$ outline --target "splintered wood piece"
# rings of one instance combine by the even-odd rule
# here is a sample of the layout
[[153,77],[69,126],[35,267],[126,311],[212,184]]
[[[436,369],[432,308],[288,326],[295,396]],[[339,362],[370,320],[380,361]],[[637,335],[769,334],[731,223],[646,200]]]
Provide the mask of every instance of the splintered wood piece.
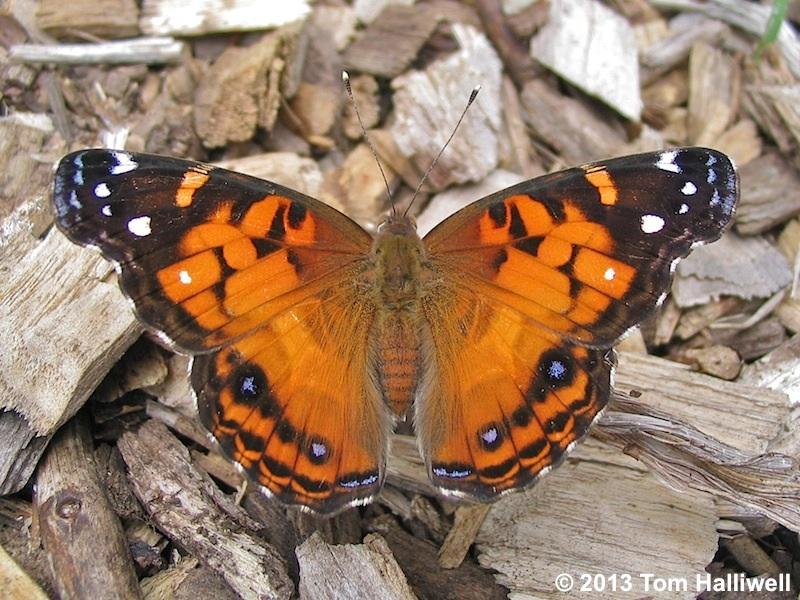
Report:
[[1,263],[4,273],[0,287],[0,338],[4,352],[0,353],[0,407],[17,411],[38,435],[48,435],[77,411],[124,351],[140,335],[141,329],[115,281],[102,282],[112,268],[96,252],[73,245],[54,227],[44,239],[25,254],[26,233],[6,238]]
[[415,0],[354,0],[353,4],[353,8],[359,21],[363,23],[370,24],[385,11],[397,7],[408,7],[414,4]]
[[521,94],[521,100],[527,122],[533,130],[534,136],[539,138],[557,150],[565,163],[571,165],[607,158],[616,155],[626,142],[626,135],[620,126],[592,111],[583,100],[563,95],[542,80],[533,80],[526,85]]
[[36,3],[36,23],[41,30],[57,38],[71,36],[77,31],[102,38],[113,38],[134,37],[139,34],[138,17],[138,7],[135,0],[80,0],[66,4],[58,0],[41,0]]
[[26,419],[13,410],[5,410],[0,413],[0,496],[14,493],[25,487],[50,439],[50,435],[39,436],[32,430]]
[[159,422],[151,420],[141,426],[138,431],[125,433],[117,444],[128,468],[130,480],[135,493],[144,506],[153,524],[179,545],[224,579],[233,590],[244,598],[260,597],[287,598],[292,596],[294,588],[283,559],[278,551],[258,534],[260,526],[222,494],[209,478],[196,470],[191,463],[187,449]]
[[[741,169],[760,156],[762,151],[762,140],[755,123],[749,119],[742,119],[730,127],[715,140],[714,147],[728,155],[733,161],[737,167]],[[737,221],[739,206],[737,204]]]
[[[782,394],[738,383],[729,382],[693,371],[687,366],[660,358],[620,352],[619,367],[615,374],[616,396],[629,397],[632,391],[637,395],[637,405],[645,406],[672,416],[678,422],[684,421],[708,435],[745,453],[756,455],[765,452],[769,443],[780,431],[789,410],[786,399]],[[664,385],[665,380],[670,382],[669,386]],[[615,409],[612,402],[611,413]]]
[[613,445],[641,461],[651,469],[655,475],[671,488],[683,492],[690,490],[712,495],[735,505],[766,516],[795,531],[800,527],[800,468],[794,457],[774,452],[771,447],[766,453],[754,455],[709,437],[684,422],[675,421],[673,416],[616,395],[614,402],[615,410],[598,430],[594,436]]
[[3,590],[4,596],[10,600],[47,600],[48,596],[42,589],[14,560],[5,550],[0,544],[0,581],[3,585]]
[[288,26],[266,35],[257,43],[247,47],[230,46],[220,55],[202,79],[195,92],[195,127],[205,146],[211,148],[223,146],[229,142],[244,142],[254,136],[257,125],[270,131],[277,115],[276,106],[266,100],[271,96],[278,93],[275,88],[280,85],[280,76],[284,68],[283,51],[285,42],[301,33],[298,26]]
[[[562,599],[565,594],[554,587],[558,574],[569,573],[576,577],[582,573],[603,574],[608,577],[622,573],[650,573],[657,564],[659,577],[692,578],[710,562],[717,548],[716,515],[712,498],[693,492],[677,493],[667,489],[638,462],[591,439],[579,447],[568,461],[528,492],[510,495],[497,502],[489,513],[477,537],[478,560],[484,566],[498,571],[497,581],[511,590],[512,595]],[[642,597],[643,589],[634,574],[633,589],[593,589],[592,598],[625,599]],[[609,540],[613,540],[613,552],[609,552]]]
[[682,13],[673,19],[670,23],[670,35],[649,46],[640,56],[641,69],[640,74],[642,81],[646,84],[654,82],[664,74],[685,61],[695,43],[703,41],[713,45],[729,28],[722,22],[706,18],[701,15]]
[[381,77],[393,78],[407,69],[438,25],[439,19],[435,9],[425,4],[414,6],[390,5],[383,9],[378,16],[345,51],[342,57],[345,68]]
[[[387,192],[386,185],[373,155],[366,143],[362,143],[355,147],[348,155],[337,174],[337,184],[342,193],[341,200],[344,206],[346,214],[360,222],[367,223],[374,220],[382,213],[387,201]],[[395,175],[388,165],[384,165],[383,169],[391,187]]]
[[37,478],[35,504],[43,546],[48,555],[59,596],[66,598],[116,597],[123,598],[142,598],[122,526],[112,509],[100,484],[95,464],[87,419],[82,415],[71,420],[56,434],[40,467]]
[[734,99],[739,95],[735,87],[739,75],[733,60],[721,51],[704,42],[697,42],[692,49],[689,65],[689,73],[690,77],[688,106],[689,110],[688,123],[689,142],[696,145],[707,146],[712,144],[730,124],[736,108]]
[[472,27],[454,24],[451,29],[459,47],[458,51],[433,63],[423,71],[412,71],[393,79],[395,118],[391,131],[399,149],[406,157],[411,157],[424,173],[450,136],[463,110],[463,104],[456,99],[461,98],[466,102],[475,86],[480,84],[481,88],[474,105],[467,113],[457,133],[427,179],[433,188],[440,189],[452,184],[479,181],[495,168],[499,158],[497,134],[501,126],[500,90],[502,79],[502,63],[484,35]]
[[488,504],[462,505],[456,509],[453,525],[439,550],[438,557],[438,562],[441,567],[447,569],[452,569],[457,567],[462,563],[474,541],[492,505]]
[[324,600],[335,597],[349,598],[368,597],[380,600],[417,599],[411,590],[386,541],[378,534],[370,534],[365,537],[363,544],[334,546],[327,543],[316,533],[297,548],[296,552],[300,568],[300,597],[309,600]]
[[221,6],[218,0],[201,0],[190,3],[180,0],[143,0],[139,24],[143,32],[150,35],[176,35],[185,36],[236,31],[250,31],[276,28],[304,18],[308,15],[310,8],[308,0],[294,0],[290,2],[264,2],[260,0],[228,0]]
[[329,135],[339,115],[343,99],[341,89],[328,85],[320,85],[303,81],[299,85],[297,91],[290,104],[292,112],[300,121],[302,125],[302,135],[309,141],[320,137]]
[[787,329],[794,333],[800,332],[800,219],[796,218],[785,226],[778,239],[778,247],[793,266],[793,281],[790,290],[776,310],[776,314]]
[[510,170],[523,176],[529,178],[544,174],[544,170],[535,157],[533,147],[524,120],[519,94],[513,83],[508,77],[504,77],[501,92],[501,99],[503,107],[503,132],[499,137],[501,152],[501,164],[506,165]]
[[800,176],[795,168],[789,164],[776,152],[768,152],[743,167],[740,172],[741,188],[741,197],[736,209],[736,230],[745,235],[759,234],[767,231],[800,213],[800,194],[789,193],[789,190],[800,190]]
[[[751,237],[745,238],[730,232],[715,243],[696,248],[691,255],[678,264],[677,275],[672,288],[673,297],[679,306],[684,307],[706,303],[723,295],[731,295],[746,299],[766,298],[792,283],[792,273],[787,261],[774,246],[761,237]],[[731,260],[732,256],[738,257],[736,261]],[[748,265],[745,270],[741,265]]]
[[[752,385],[778,391],[786,394],[792,406],[796,407],[800,405],[800,334],[795,336],[756,362],[745,366],[739,381]],[[769,450],[793,456],[800,456],[800,411],[794,409],[786,421],[783,430],[770,444]]]
[[596,97],[628,119],[638,122],[642,108],[639,84],[639,69],[634,31],[626,19],[595,0],[552,0],[548,22],[531,41],[531,56],[561,77],[569,81],[588,94]]
[[11,47],[9,57],[12,61],[31,63],[79,64],[163,64],[179,62],[185,47],[184,43],[169,37],[154,37],[85,44],[19,44]]
[[356,33],[356,29],[358,22],[357,16],[354,9],[350,6],[346,5],[340,6],[333,6],[317,5],[312,13],[311,17],[314,27],[319,28],[326,28],[330,31],[337,51],[341,52],[349,45]]

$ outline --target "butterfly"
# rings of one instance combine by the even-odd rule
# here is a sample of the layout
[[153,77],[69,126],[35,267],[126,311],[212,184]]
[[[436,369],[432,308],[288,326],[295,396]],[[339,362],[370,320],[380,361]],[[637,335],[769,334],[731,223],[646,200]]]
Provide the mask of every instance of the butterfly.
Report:
[[61,160],[54,178],[56,224],[73,242],[97,248],[116,265],[122,290],[132,301],[139,319],[172,350],[194,356],[190,376],[201,420],[226,456],[264,491],[289,504],[326,514],[373,500],[383,485],[393,423],[411,415],[430,480],[443,494],[486,502],[529,485],[558,465],[589,429],[609,400],[615,362],[613,344],[656,309],[667,293],[675,265],[695,245],[717,239],[731,219],[738,194],[737,173],[728,156],[707,148],[683,148],[598,162],[525,181],[472,203],[442,222],[421,240],[411,218],[393,211],[373,236],[340,212],[300,192],[273,183],[208,165],[169,157],[97,149],[74,152]]

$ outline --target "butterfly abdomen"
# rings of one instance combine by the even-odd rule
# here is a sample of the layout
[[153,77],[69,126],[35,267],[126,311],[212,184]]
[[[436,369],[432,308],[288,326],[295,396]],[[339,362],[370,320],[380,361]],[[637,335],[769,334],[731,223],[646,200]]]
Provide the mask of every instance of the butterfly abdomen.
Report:
[[423,271],[424,249],[411,221],[397,217],[396,221],[389,221],[374,242],[373,252],[375,279],[375,302],[378,314],[373,333],[373,347],[376,352],[378,376],[384,399],[391,410],[400,418],[405,416],[413,400],[419,378],[420,350],[419,324],[421,319],[420,286]]

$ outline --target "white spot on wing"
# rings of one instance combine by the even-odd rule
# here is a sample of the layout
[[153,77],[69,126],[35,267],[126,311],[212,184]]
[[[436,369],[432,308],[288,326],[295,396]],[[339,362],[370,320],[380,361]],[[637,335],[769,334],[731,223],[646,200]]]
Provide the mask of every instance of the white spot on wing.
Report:
[[611,281],[615,278],[616,274],[615,270],[613,268],[609,267],[604,273],[604,277],[607,281]]
[[142,217],[137,217],[130,220],[127,225],[129,231],[139,237],[144,237],[150,235],[151,231],[151,225],[150,227],[151,218],[148,216],[140,216]]
[[136,169],[139,165],[133,159],[131,155],[125,152],[118,152],[112,152],[112,155],[117,162],[117,164],[112,167],[110,171],[111,175],[119,175]]
[[179,278],[180,282],[187,285],[192,283],[192,278],[189,273],[185,270],[181,270],[179,273]]
[[713,184],[716,180],[717,176],[715,171],[713,169],[709,169],[707,179],[708,184]]
[[662,230],[665,224],[664,219],[656,215],[649,214],[641,216],[641,228],[642,232],[649,234],[658,232]]
[[681,168],[674,162],[677,155],[677,151],[670,151],[661,153],[655,165],[659,169],[676,173],[681,173]]
[[682,188],[681,191],[683,194],[688,196],[693,195],[697,192],[697,188],[695,184],[691,182],[687,181]]
[[75,172],[73,176],[73,182],[78,186],[82,186],[84,182],[83,173],[81,168],[78,168]]
[[112,211],[111,206],[107,204],[108,205],[104,205],[101,209],[101,213],[104,215],[109,217],[112,216]]
[[686,214],[689,210],[690,208],[688,204],[684,203],[682,203],[678,211],[679,214]]
[[108,198],[111,194],[111,190],[105,182],[101,182],[96,185],[94,189],[94,193],[96,197],[101,198]]

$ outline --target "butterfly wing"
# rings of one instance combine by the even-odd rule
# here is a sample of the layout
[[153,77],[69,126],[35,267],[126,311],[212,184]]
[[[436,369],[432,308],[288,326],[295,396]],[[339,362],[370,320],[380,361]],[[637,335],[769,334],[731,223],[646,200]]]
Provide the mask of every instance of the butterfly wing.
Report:
[[486,499],[530,483],[558,462],[587,431],[609,399],[614,356],[610,348],[627,330],[652,313],[667,292],[676,261],[687,255],[693,245],[718,239],[733,213],[738,190],[735,169],[726,155],[708,149],[690,148],[633,156],[587,165],[518,184],[474,203],[443,222],[425,237],[434,281],[425,304],[431,362],[421,388],[416,423],[431,478],[443,491]]
[[105,150],[86,150],[66,156],[56,171],[54,198],[58,226],[74,242],[97,247],[117,266],[123,291],[129,296],[140,319],[173,349],[196,356],[191,374],[202,420],[228,457],[237,462],[256,483],[285,501],[328,513],[375,495],[380,487],[385,459],[387,417],[374,384],[367,376],[367,337],[374,309],[360,285],[371,236],[342,214],[309,197],[276,184],[202,164],[164,157]]

